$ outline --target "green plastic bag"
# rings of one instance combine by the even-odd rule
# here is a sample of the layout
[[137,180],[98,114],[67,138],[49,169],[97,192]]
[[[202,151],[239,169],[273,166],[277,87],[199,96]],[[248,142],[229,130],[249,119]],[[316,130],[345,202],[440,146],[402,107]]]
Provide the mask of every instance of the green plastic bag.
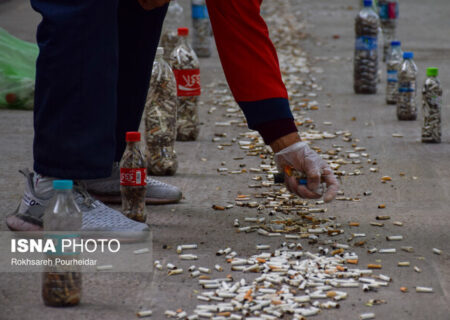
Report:
[[30,110],[33,109],[34,99],[35,65],[39,50],[36,44],[27,42],[14,37],[0,27],[0,108],[26,109]]

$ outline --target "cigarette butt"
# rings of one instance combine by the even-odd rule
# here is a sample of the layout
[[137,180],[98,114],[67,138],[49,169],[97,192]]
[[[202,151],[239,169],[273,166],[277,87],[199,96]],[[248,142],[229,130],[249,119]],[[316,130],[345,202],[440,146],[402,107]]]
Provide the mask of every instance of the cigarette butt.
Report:
[[373,313],[362,313],[364,314],[360,314],[360,319],[362,320],[373,319],[375,318],[375,314]]
[[179,268],[180,269],[174,269],[169,271],[168,274],[170,276],[179,274],[183,273],[183,269]]
[[379,227],[383,227],[384,225],[384,223],[374,222],[370,222],[370,225]]
[[370,250],[369,248],[367,252],[370,254],[376,253],[378,250],[377,248],[370,248]]
[[104,271],[113,269],[113,265],[100,265],[96,267],[96,270],[99,271]]
[[433,288],[429,287],[422,287],[418,286],[417,288],[416,286],[416,292],[423,293],[431,293],[433,292]]
[[358,222],[349,222],[349,226],[353,227],[357,227],[360,226],[360,223]]
[[211,273],[211,270],[208,268],[203,267],[199,267],[198,270],[199,271],[203,273]]
[[328,291],[326,294],[326,296],[329,298],[333,298],[337,296],[335,295],[337,295],[335,291]]
[[376,220],[389,220],[390,218],[390,216],[376,216]]
[[140,311],[136,313],[137,317],[141,318],[143,317],[147,317],[152,315],[152,311],[150,310],[143,310],[145,311]]
[[259,250],[263,250],[270,249],[270,245],[258,244],[260,245],[256,245],[256,249]]
[[211,277],[207,275],[200,275],[198,278],[201,280],[207,280],[211,279]]
[[403,226],[403,223],[399,221],[394,221],[393,224],[397,226]]
[[442,250],[435,248],[432,249],[433,253],[434,253],[438,255],[441,255],[442,254]]
[[150,251],[149,248],[141,248],[143,249],[138,249],[133,251],[134,254],[141,254],[148,253]]
[[398,266],[401,267],[408,267],[410,266],[410,262],[408,261],[401,261],[403,262],[398,262]]
[[252,295],[251,297],[253,290],[251,289],[249,289],[244,296],[244,300],[246,300],[250,302],[252,301]]
[[192,272],[191,275],[192,278],[198,277],[200,275],[200,271],[196,270]]
[[182,260],[196,260],[199,258],[195,255],[191,254],[183,254],[179,255],[179,258]]
[[416,273],[421,273],[422,271],[419,267],[415,266],[414,267],[414,271],[418,272]]
[[331,254],[332,256],[340,254],[344,252],[344,249],[342,248],[334,250],[331,252]]
[[383,176],[381,179],[381,181],[392,181],[392,178],[389,176]]
[[358,264],[358,259],[347,259],[346,262],[350,264]]
[[402,250],[406,252],[410,253],[414,252],[414,248],[410,246],[402,246],[401,249]]
[[404,293],[408,292],[408,288],[406,287],[400,287],[400,291]]
[[378,207],[379,209],[383,209],[387,207],[386,206],[385,204],[379,204]]
[[211,207],[215,210],[217,210],[221,211],[225,210],[225,207],[224,206],[214,205]]
[[403,240],[403,236],[401,235],[395,235],[391,236],[386,236],[386,240],[391,241],[398,241]]
[[379,253],[396,253],[396,249],[394,248],[388,248],[386,249],[381,249],[380,248]]
[[216,270],[220,272],[224,271],[223,270],[223,268],[219,265],[217,264],[214,266],[215,270]]
[[382,267],[382,265],[380,264],[368,264],[368,269],[381,269]]

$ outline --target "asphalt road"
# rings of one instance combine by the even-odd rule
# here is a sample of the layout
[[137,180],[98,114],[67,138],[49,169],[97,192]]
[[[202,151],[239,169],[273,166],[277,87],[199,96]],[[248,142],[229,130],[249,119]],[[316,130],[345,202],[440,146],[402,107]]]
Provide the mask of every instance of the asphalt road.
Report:
[[[350,130],[359,141],[358,145],[366,147],[371,158],[378,160],[379,173],[370,173],[366,164],[361,176],[341,178],[342,188],[346,196],[355,197],[370,189],[373,195],[360,202],[335,201],[327,206],[327,215],[335,215],[349,234],[355,231],[346,226],[349,220],[361,222],[358,231],[368,234],[368,245],[353,250],[359,254],[361,266],[379,259],[385,273],[394,278],[389,287],[372,293],[352,292],[340,309],[323,312],[317,319],[357,319],[360,312],[376,312],[376,319],[427,319],[445,320],[450,318],[450,229],[449,208],[450,172],[448,164],[450,149],[448,88],[450,84],[450,40],[449,1],[443,0],[401,2],[398,32],[404,50],[413,51],[420,71],[418,83],[423,83],[426,66],[439,66],[441,81],[445,89],[443,115],[443,143],[436,145],[420,144],[420,120],[412,122],[397,122],[394,107],[384,104],[384,79],[377,95],[356,96],[352,90],[353,20],[358,8],[356,1],[340,0],[331,1],[291,0],[292,9],[303,18],[298,23],[304,23],[307,37],[298,44],[307,54],[310,65],[324,70],[315,76],[323,89],[318,96],[319,110],[310,113],[320,131]],[[255,234],[235,234],[233,219],[256,215],[254,209],[236,207],[226,211],[212,211],[211,204],[233,203],[236,195],[255,192],[248,188],[249,175],[219,175],[216,169],[224,162],[232,169],[244,161],[250,167],[260,165],[260,160],[252,158],[238,161],[232,159],[244,154],[235,144],[223,153],[211,139],[215,132],[227,132],[230,140],[246,128],[216,128],[214,122],[225,120],[223,112],[206,112],[215,104],[212,87],[202,96],[201,114],[202,128],[198,142],[176,143],[181,166],[176,176],[161,179],[182,187],[184,200],[178,205],[150,207],[150,224],[153,231],[153,256],[164,263],[173,262],[187,268],[189,263],[179,263],[174,247],[181,243],[199,243],[197,265],[213,267],[215,263],[224,264],[223,258],[214,256],[217,250],[229,246],[242,255],[255,254],[254,244],[263,242],[278,246],[283,239],[267,239]],[[186,275],[168,277],[165,272],[87,274],[84,278],[83,302],[79,307],[67,309],[44,308],[40,296],[40,274],[0,273],[0,319],[135,319],[135,311],[142,309],[153,309],[153,319],[164,319],[164,310],[181,308],[190,312],[198,302],[195,297],[198,284]],[[15,208],[23,190],[23,179],[16,171],[32,164],[32,112],[0,110],[0,220]],[[21,38],[33,41],[39,16],[32,11],[27,1],[15,0],[0,4],[0,26]],[[405,240],[394,246],[412,245],[416,253],[399,252],[394,255],[373,257],[365,253],[369,246],[386,247],[385,234],[403,234]],[[202,59],[202,81],[204,85],[223,81],[224,77],[216,52],[211,59]],[[380,212],[404,223],[402,228],[389,223],[382,229],[369,225]],[[418,274],[410,268],[398,268],[396,262],[406,260],[424,271]],[[416,285],[434,287],[434,294],[418,294],[413,291]],[[387,304],[368,308],[365,301],[376,298],[387,300]],[[380,184],[380,178],[385,174],[394,178],[390,184]],[[442,249],[444,253],[439,256],[432,253],[434,247]],[[408,293],[399,292],[402,285],[410,288]],[[386,210],[376,209],[380,203],[386,203]],[[305,251],[318,249],[305,243]],[[393,133],[403,133],[403,138],[392,137]],[[325,141],[322,145],[329,148],[331,144]]]

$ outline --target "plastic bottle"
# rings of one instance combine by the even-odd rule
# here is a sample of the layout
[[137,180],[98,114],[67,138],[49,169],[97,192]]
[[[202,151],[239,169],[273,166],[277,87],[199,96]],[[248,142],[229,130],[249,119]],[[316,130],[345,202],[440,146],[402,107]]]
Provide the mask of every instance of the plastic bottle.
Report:
[[355,33],[356,37],[354,59],[354,89],[355,93],[373,94],[377,92],[378,69],[378,55],[377,40],[379,21],[378,16],[372,9],[372,0],[364,0],[364,7],[358,14],[355,20]]
[[145,158],[140,148],[141,132],[126,132],[126,138],[127,146],[120,162],[120,187],[122,198],[122,213],[129,218],[139,222],[145,222],[146,220],[145,202],[146,186],[146,178],[147,168]]
[[163,58],[164,50],[162,47],[158,47],[153,67],[151,79],[151,84],[147,98],[145,113],[145,130],[146,134],[145,138],[147,154],[146,155],[148,173],[154,175],[172,175],[176,172],[178,165],[177,157],[174,146],[176,135],[177,102],[176,83],[175,77],[169,65]]
[[400,69],[403,59],[403,53],[401,49],[401,41],[392,41],[391,44],[390,50],[388,54],[386,66],[387,68],[387,74],[386,97],[386,104],[396,104],[397,100],[398,86],[398,72]]
[[177,0],[171,0],[168,9],[164,23],[162,35],[161,40],[161,46],[164,47],[164,60],[169,61],[171,53],[175,47],[178,41],[177,33],[177,29],[185,24],[184,12],[183,7],[179,4]]
[[383,61],[386,61],[390,43],[392,41],[396,38],[396,29],[398,14],[399,13],[398,6],[398,0],[378,0],[378,11],[382,29],[383,31],[383,36],[384,40],[383,45]]
[[397,108],[397,118],[400,120],[416,120],[417,116],[417,110],[415,98],[416,96],[416,79],[418,70],[413,60],[413,56],[414,56],[412,52],[403,52],[403,61],[400,69],[398,75],[398,85]]
[[189,28],[178,28],[179,42],[171,54],[170,59],[170,63],[176,79],[177,85],[178,108],[177,115],[177,140],[181,141],[196,140],[199,133],[198,106],[198,98],[201,94],[200,77],[199,61],[194,51],[189,44],[187,40]]
[[193,33],[193,48],[196,53],[198,57],[207,57],[211,56],[211,48],[212,44],[211,33],[211,27],[205,0],[191,0],[192,15]]
[[439,143],[441,142],[441,117],[442,95],[442,88],[439,79],[437,78],[438,74],[438,68],[427,68],[427,76],[422,91],[422,103],[424,119],[424,123],[422,129],[422,142]]
[[[80,256],[75,254],[63,255],[46,254],[46,258],[53,261],[53,266],[46,266],[42,280],[42,297],[45,304],[49,306],[60,307],[73,306],[79,304],[81,299],[82,285],[82,280],[81,273],[77,271],[63,271],[62,268],[68,268],[55,263],[56,258],[61,259],[75,259]],[[82,223],[82,214],[74,199],[72,189],[74,183],[70,180],[53,180],[53,186],[55,193],[44,215],[44,229],[46,233],[51,232],[71,232],[71,239],[74,239],[72,232],[76,232],[80,231]]]

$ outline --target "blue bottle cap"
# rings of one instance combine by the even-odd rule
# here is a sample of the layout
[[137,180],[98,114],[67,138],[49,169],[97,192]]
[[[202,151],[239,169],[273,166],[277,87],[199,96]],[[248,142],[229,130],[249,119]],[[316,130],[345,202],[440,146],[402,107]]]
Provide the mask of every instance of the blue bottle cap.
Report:
[[399,41],[391,41],[391,46],[401,46],[401,42]]
[[414,56],[413,52],[404,52],[403,54],[403,58],[406,59],[412,59]]
[[71,180],[54,180],[53,183],[53,188],[56,190],[68,190],[73,188],[73,181]]
[[365,8],[366,7],[372,7],[372,0],[364,0],[363,4]]

